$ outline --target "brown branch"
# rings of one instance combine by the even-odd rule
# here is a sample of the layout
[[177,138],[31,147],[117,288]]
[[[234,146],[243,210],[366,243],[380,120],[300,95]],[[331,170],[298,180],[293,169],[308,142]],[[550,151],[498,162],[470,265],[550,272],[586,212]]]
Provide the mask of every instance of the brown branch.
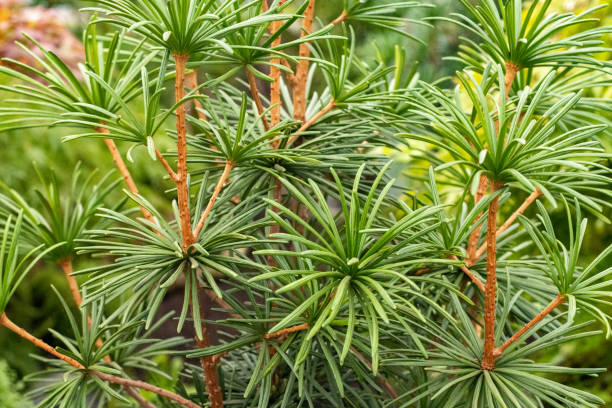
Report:
[[[464,265],[461,265],[460,268],[470,279],[482,292],[485,292],[485,286],[475,274],[471,271]],[[450,259],[458,261],[458,258],[454,255],[450,255],[449,258]]]
[[511,89],[512,85],[517,74],[520,70],[519,66],[511,62],[505,62],[506,72],[504,80],[505,87],[505,91],[506,99],[509,95],[509,93]]
[[296,131],[294,135],[290,137],[288,141],[288,145],[290,145],[298,138],[300,133],[305,131],[309,128],[314,124],[326,114],[334,108],[336,107],[336,103],[334,99],[331,99],[329,103],[310,119],[306,122]]
[[[187,183],[187,154],[185,105],[181,104],[176,108],[177,150],[177,157],[178,161],[176,187],[177,185],[179,213],[181,226],[182,242],[182,247],[185,252],[195,240],[191,225],[191,218],[189,206],[189,187]],[[201,360],[205,376],[205,386],[209,396],[211,408],[223,408],[223,397],[216,369],[216,363],[210,358],[204,356]],[[185,90],[185,76],[186,66],[189,56],[184,54],[174,53],[176,70],[175,91],[175,101],[179,102],[184,96]],[[194,321],[194,325],[199,323],[202,327],[203,339],[196,338],[196,343],[200,348],[209,347],[207,327],[206,323]],[[193,316],[193,303],[190,299]],[[200,285],[196,278],[196,283],[199,289]]]
[[[186,84],[189,89],[193,90],[198,87],[197,72],[197,68],[194,68],[186,77]],[[198,118],[203,121],[207,120],[206,116],[203,111],[203,107],[200,101],[197,98],[193,100],[193,106],[196,112]],[[196,95],[200,95],[200,93],[197,89],[195,92]]]
[[170,165],[157,148],[155,148],[155,153],[157,158],[161,163],[169,174],[171,180],[176,182],[177,180],[177,175],[174,171]]
[[[281,69],[276,65],[283,63],[288,66],[287,61],[283,58],[273,58],[271,61],[270,71],[269,75],[273,80],[270,85],[270,95],[271,117],[271,126],[273,127],[279,124],[281,120],[281,85],[280,87]],[[273,21],[270,25],[269,30],[272,35],[278,31],[282,26],[282,21]],[[282,41],[282,36],[280,35],[272,42],[271,47],[276,47],[280,45]],[[273,143],[275,148],[279,145],[278,141]],[[265,1],[261,3],[267,8],[267,2]],[[281,5],[286,1],[283,0],[278,3]]]
[[72,274],[73,272],[72,259],[68,257],[63,259],[58,262],[63,271],[65,275],[69,285],[75,304],[80,308],[82,302],[82,298],[76,278]]
[[[185,105],[181,104],[176,108],[177,150],[177,176],[176,181],[179,211],[182,239],[182,249],[186,252],[188,247],[193,243],[194,239],[191,228],[191,223],[189,205],[189,188],[186,181],[188,177],[186,155],[187,157],[186,126],[186,118]],[[175,53],[174,56],[176,69],[175,90],[175,103],[183,99],[185,92],[185,74],[186,66],[189,56],[184,54]]]
[[58,358],[59,359],[64,361],[74,367],[78,369],[84,369],[84,366],[80,363],[72,358],[61,353],[40,339],[30,334],[29,332],[15,324],[9,319],[7,315],[3,313],[0,317],[0,324],[12,331],[21,337],[29,341],[39,348],[40,348]]
[[[127,186],[129,191],[133,194],[138,195],[139,193],[138,189],[128,169],[119,152],[113,139],[108,138],[104,138],[104,141],[107,147],[110,152],[114,162],[115,163]],[[147,209],[142,206],[139,206],[145,218],[152,223],[156,223],[151,213]],[[107,128],[99,127],[94,129],[100,133],[107,134],[110,132]]]
[[265,113],[264,115],[265,110],[262,103],[257,86],[256,79],[254,75],[250,70],[246,69],[246,74],[248,81],[251,95],[254,100],[259,114],[265,130],[269,130],[270,126],[267,119]]
[[337,25],[346,20],[347,16],[347,14],[346,10],[343,10],[341,14],[329,24],[336,25]]
[[[480,233],[481,229],[481,225],[479,225],[471,232],[469,237],[467,251],[467,266],[473,265],[476,259],[476,252],[478,244],[478,240]],[[484,196],[488,188],[489,183],[487,177],[481,174],[477,191],[474,197],[475,205],[477,205]],[[479,220],[483,213],[480,213],[474,221],[475,224]]]
[[271,333],[266,333],[264,336],[265,339],[272,339],[286,336],[292,333],[305,330],[308,330],[310,327],[308,323],[302,323],[302,324],[282,329],[278,331]]
[[[296,86],[293,90],[293,97],[294,119],[304,122],[305,118],[307,102],[306,101],[306,93],[309,65],[310,48],[308,42],[302,42],[299,47],[299,60],[297,65],[295,77]],[[310,0],[308,5],[304,13],[304,18],[302,24],[301,37],[309,35],[312,31],[315,7],[315,0]]]
[[[82,296],[81,296],[78,284],[74,276],[72,276],[73,271],[72,258],[66,258],[59,261],[60,266],[64,272],[70,287],[74,301],[78,308],[80,308],[82,303]],[[154,405],[144,399],[137,391],[126,385],[124,389],[131,397],[135,399],[142,408],[156,408]],[[103,344],[102,340],[99,337],[96,341],[96,345],[99,349]],[[110,364],[112,362],[109,356],[105,356],[104,360]],[[89,326],[91,326],[91,318],[87,316]]]
[[[517,219],[518,215],[523,214],[526,209],[539,197],[543,194],[539,189],[529,195],[521,205],[504,223],[501,227],[496,230],[496,236],[498,237],[506,230],[511,226],[513,222]],[[475,259],[479,258],[486,250],[486,244],[483,244],[476,253]]]
[[[496,221],[499,204],[499,196],[496,196],[489,204],[489,208],[487,216],[487,234],[486,238],[487,244],[487,277],[485,287],[485,301],[484,312],[485,332],[484,349],[483,358],[481,364],[482,368],[486,370],[493,370],[495,361],[494,353],[495,345],[495,336],[496,302],[497,287],[496,270],[497,266],[496,241]],[[491,182],[491,192],[493,193],[502,186],[496,182]]]
[[125,386],[133,387],[145,390],[167,398],[187,408],[201,408],[200,406],[192,401],[170,391],[150,384],[142,381],[123,378],[95,371],[88,371],[92,374],[105,381],[115,384]]
[[206,221],[208,216],[214,205],[220,193],[220,192],[228,178],[230,172],[234,166],[233,162],[226,160],[223,172],[214,190],[212,195],[209,200],[207,206],[203,212],[199,221],[193,233],[193,237],[197,238]]
[[512,344],[518,340],[530,329],[535,325],[544,319],[550,313],[564,302],[564,297],[562,294],[558,293],[554,300],[550,302],[548,306],[534,317],[532,320],[527,323],[510,338],[504,342],[501,346],[495,348],[494,353],[494,357],[499,357],[503,352],[507,348]]
[[[223,408],[223,395],[221,390],[216,366],[220,358],[215,359],[215,356],[204,356],[199,359],[205,375],[205,386],[209,396],[210,403],[211,408]],[[210,343],[207,324],[202,321],[204,316],[202,310],[200,310],[200,321],[198,322],[194,321],[194,325],[199,324],[201,325],[202,338],[195,337],[195,341],[198,347],[202,349],[210,347]],[[193,311],[196,306],[193,302],[192,296],[190,299],[190,304],[192,315],[193,317],[194,315]],[[201,286],[196,276],[195,283],[199,292],[201,288]]]

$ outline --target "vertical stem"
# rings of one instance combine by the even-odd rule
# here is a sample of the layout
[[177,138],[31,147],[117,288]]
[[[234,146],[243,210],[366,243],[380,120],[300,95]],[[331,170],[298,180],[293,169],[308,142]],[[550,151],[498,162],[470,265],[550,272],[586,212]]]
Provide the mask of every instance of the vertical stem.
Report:
[[80,308],[82,301],[82,297],[80,293],[79,287],[75,277],[71,275],[73,272],[72,259],[68,257],[59,261],[60,266],[64,273],[68,282],[75,304]]
[[[271,112],[270,111],[271,128],[279,124],[281,120],[281,87],[280,83],[281,75],[281,71],[277,64],[280,64],[284,61],[279,58],[273,58],[271,61],[270,71],[269,75],[273,80],[270,85],[270,100]],[[273,21],[269,28],[270,34],[276,33],[282,26],[282,21]],[[280,45],[282,41],[282,36],[279,35],[272,43],[271,46],[275,47]],[[280,142],[280,141],[273,142],[273,147],[277,148]],[[267,10],[267,1],[265,1],[261,3]],[[280,0],[279,6],[283,4],[286,0]]]
[[[310,49],[307,42],[299,44],[299,57],[301,58],[298,63],[296,70],[296,85],[293,91],[294,119],[301,121],[305,121],[306,107],[306,86],[309,66],[309,62],[306,58],[310,57]],[[315,0],[310,0],[308,5],[304,13],[304,16],[301,37],[311,34],[315,7]]]
[[[216,367],[217,361],[214,356],[205,356],[200,358],[200,363],[205,375],[206,390],[209,394],[210,406],[212,408],[223,408],[223,395],[219,383],[218,375]],[[202,338],[195,337],[195,342],[199,348],[206,348],[210,346],[209,334],[207,325],[202,322],[196,322],[194,318],[194,324],[201,324]],[[195,282],[199,293],[201,288],[198,280],[196,276]],[[192,298],[190,301],[193,317],[193,309],[195,306]],[[204,319],[204,314],[202,310],[200,310],[200,320]]]
[[[187,157],[186,147],[187,143],[186,138],[186,118],[185,105],[181,104],[176,108],[177,152],[177,181],[176,181],[182,241],[182,247],[184,252],[193,242],[193,236],[191,228],[191,223],[189,205],[189,190],[187,182],[188,177],[186,155]],[[185,75],[186,65],[189,55],[175,53],[174,56],[176,69],[175,90],[175,102],[179,102],[184,97],[185,91]]]
[[[467,264],[469,265],[473,265],[477,258],[476,256],[476,252],[478,244],[478,239],[480,234],[481,226],[479,226],[470,234],[468,243],[467,252],[468,257]],[[478,188],[474,198],[475,204],[476,206],[482,198],[486,193],[489,183],[487,178],[485,175],[481,175],[480,178]],[[480,213],[474,222],[478,221],[482,215]]]
[[[530,194],[516,211],[505,221],[501,227],[497,229],[496,236],[500,236],[504,231],[510,227],[520,214],[523,214],[526,209],[539,197],[543,194],[540,190],[536,190],[536,191]],[[486,244],[483,244],[476,253],[476,258],[480,257],[486,250]]]
[[[490,202],[487,217],[487,233],[486,237],[487,247],[487,277],[485,285],[485,304],[484,311],[485,337],[483,358],[481,364],[482,368],[486,370],[493,370],[495,359],[494,355],[495,343],[496,296],[497,288],[496,269],[497,265],[496,248],[496,221],[499,204],[499,196],[497,196]],[[496,182],[491,182],[491,192],[493,193],[502,186]]]
[[[176,182],[177,190],[182,239],[182,249],[186,252],[189,247],[195,240],[191,226],[191,219],[189,207],[189,190],[187,182],[186,116],[185,105],[182,104],[176,108],[177,123],[176,121],[177,137],[177,178]],[[208,358],[202,358],[202,367],[205,373],[206,389],[209,395],[211,404],[211,408],[223,408],[223,398],[218,379],[215,360]],[[185,74],[186,66],[189,56],[184,54],[175,53],[174,56],[176,69],[175,92],[175,101],[178,102],[184,97],[185,89]],[[201,348],[209,346],[207,326],[203,321],[198,322],[194,321],[194,324],[201,324],[204,339],[196,339],[197,346]],[[194,307],[193,302],[190,302],[192,307]]]
[[270,126],[266,117],[264,114],[265,108],[264,110],[263,104],[261,100],[257,86],[256,79],[253,73],[248,69],[246,69],[246,74],[250,88],[250,92],[254,100],[259,114],[265,130],[269,130]]

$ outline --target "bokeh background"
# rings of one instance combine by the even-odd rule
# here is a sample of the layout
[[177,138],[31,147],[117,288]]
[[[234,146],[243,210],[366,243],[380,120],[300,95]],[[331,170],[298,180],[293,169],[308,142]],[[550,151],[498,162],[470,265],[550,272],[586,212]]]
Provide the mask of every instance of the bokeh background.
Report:
[[[41,185],[39,174],[47,175],[54,171],[61,185],[68,186],[74,168],[79,162],[84,173],[97,171],[103,174],[114,168],[102,141],[87,139],[61,143],[62,132],[55,129],[36,129],[29,131],[0,131],[0,182],[14,189],[27,198],[34,198],[34,190]],[[50,0],[46,1],[0,0],[0,57],[7,57],[35,64],[15,42],[24,40],[22,32],[26,33],[76,68],[82,59],[81,33],[90,16],[77,10],[85,5],[77,1]],[[380,31],[369,27],[358,27],[358,54],[365,59],[378,55],[392,64],[396,45],[406,50],[406,70],[415,69],[421,79],[427,81],[440,81],[441,86],[454,87],[454,72],[461,67],[445,58],[457,53],[460,37],[467,35],[458,26],[437,21],[432,27],[407,25],[406,30],[427,44],[421,45],[398,34]],[[19,289],[8,311],[12,319],[35,335],[50,341],[49,328],[65,333],[67,325],[58,299],[50,293],[50,284],[70,297],[65,279],[55,265],[41,264]],[[608,367],[610,371],[598,377],[574,376],[560,379],[563,383],[594,392],[612,405],[612,342],[599,335],[580,342],[564,345],[557,351],[541,355],[541,359],[576,367],[587,366]],[[28,343],[0,327],[0,408],[28,408],[31,404],[24,395],[28,388],[27,375],[41,368],[37,360],[29,356],[38,352]],[[163,197],[163,191],[169,186],[163,179],[162,169],[149,159],[143,146],[131,152],[134,161],[128,164],[143,194],[159,208],[169,204]],[[588,262],[612,241],[612,227],[593,218],[584,252],[584,262]],[[410,11],[410,18],[425,18],[464,12],[457,0],[430,0],[434,7]],[[552,8],[559,12],[567,11],[580,12],[605,1],[593,0],[553,0]],[[404,184],[418,190],[418,185],[411,183],[410,152],[388,152],[396,157],[396,171],[403,174]],[[317,5],[317,15],[326,23],[339,14],[342,0],[320,0]],[[158,362],[171,377],[176,377],[181,368],[181,361],[161,358]],[[598,13],[602,24],[612,24],[612,6]],[[592,90],[602,96],[612,98],[612,87]],[[86,266],[90,259],[77,259],[76,269]],[[11,84],[0,73],[0,87]],[[563,230],[562,213],[558,212],[558,224]],[[612,151],[612,140],[603,140],[604,144]],[[611,60],[609,53],[598,56],[603,60]],[[0,88],[0,102],[8,96]],[[608,46],[612,46],[612,36],[607,37]],[[119,146],[125,155],[127,146]]]

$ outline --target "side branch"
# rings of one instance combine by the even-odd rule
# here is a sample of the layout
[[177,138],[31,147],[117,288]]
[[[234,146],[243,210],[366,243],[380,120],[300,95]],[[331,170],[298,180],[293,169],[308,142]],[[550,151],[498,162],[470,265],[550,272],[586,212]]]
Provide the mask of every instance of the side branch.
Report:
[[334,99],[331,99],[329,103],[310,119],[306,122],[298,129],[294,135],[290,137],[288,141],[288,145],[290,145],[298,138],[300,133],[305,131],[313,125],[326,114],[334,108],[336,107],[336,103]]
[[[470,279],[480,290],[481,292],[485,292],[485,286],[476,275],[465,266],[466,265],[461,265],[460,268]],[[458,261],[457,257],[453,255],[452,255],[448,257],[450,259]],[[419,271],[417,271],[417,275],[419,275]]]
[[329,24],[336,25],[337,25],[341,23],[346,20],[347,16],[347,14],[346,10],[343,10],[341,14]]
[[175,182],[179,179],[176,173],[172,168],[170,165],[157,148],[155,148],[155,153],[157,158],[161,163],[169,174],[171,180]]
[[[496,232],[496,237],[498,237],[513,224],[513,222],[517,219],[518,215],[523,214],[526,209],[538,198],[543,194],[539,189],[529,195],[521,205],[504,223]],[[475,259],[478,259],[486,250],[486,244],[483,244],[478,250],[475,255]]]
[[219,195],[221,190],[225,184],[228,178],[230,172],[234,166],[232,162],[228,160],[225,164],[223,172],[214,190],[212,195],[209,200],[207,206],[203,212],[199,221],[193,233],[193,237],[197,238],[206,221],[208,216],[214,205]]
[[263,106],[257,86],[256,79],[254,75],[250,70],[246,69],[246,74],[248,81],[251,95],[254,100],[259,114],[265,130],[268,131],[270,127],[269,123],[264,113],[265,111]]
[[494,356],[497,357],[501,355],[505,349],[518,340],[530,329],[535,325],[541,321],[555,309],[559,306],[564,302],[564,297],[562,294],[558,293],[554,300],[541,312],[535,316],[532,320],[527,323],[518,331],[510,338],[504,342],[501,346],[497,347],[494,351]]
[[[103,380],[119,385],[138,388],[149,391],[174,401],[187,408],[200,408],[197,404],[175,393],[147,383],[142,381],[138,381],[119,377],[99,372],[91,369],[88,373],[94,375]],[[29,332],[15,324],[3,313],[0,317],[0,324],[52,355],[64,361],[73,367],[79,370],[87,370],[82,364],[68,356],[64,355],[42,340],[30,334]]]
[[285,336],[290,334],[296,332],[304,330],[308,330],[310,327],[308,323],[302,323],[302,324],[290,327],[271,333],[266,333],[264,336],[265,339],[271,339]]

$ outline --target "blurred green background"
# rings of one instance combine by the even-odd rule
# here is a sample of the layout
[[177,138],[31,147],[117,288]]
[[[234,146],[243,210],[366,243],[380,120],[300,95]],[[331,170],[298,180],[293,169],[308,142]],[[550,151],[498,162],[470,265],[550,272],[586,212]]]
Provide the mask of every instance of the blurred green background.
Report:
[[[44,174],[54,171],[61,183],[69,182],[74,165],[80,162],[85,173],[98,169],[103,174],[113,169],[112,161],[101,140],[78,140],[63,144],[60,139],[63,133],[55,129],[37,129],[32,131],[0,132],[0,180],[26,197],[33,198],[34,188],[41,185],[34,166]],[[42,1],[0,0],[0,57],[8,57],[28,61],[14,42],[21,39],[21,30],[26,32],[76,66],[81,59],[80,36],[89,16],[78,12],[79,2],[54,0]],[[428,81],[446,78],[442,85],[453,86],[453,73],[460,68],[455,62],[445,61],[443,57],[456,54],[459,44],[459,37],[466,34],[456,26],[448,23],[435,23],[433,27],[409,26],[405,29],[425,42],[426,47],[395,33],[384,32],[367,27],[357,27],[359,55],[365,59],[373,57],[373,49],[392,64],[395,45],[407,50],[406,70],[410,70],[418,62],[417,69],[421,79]],[[55,265],[41,265],[20,288],[7,312],[16,322],[38,336],[50,341],[49,327],[65,333],[67,324],[58,300],[50,293],[49,286],[53,285],[69,297],[69,290],[62,274]],[[35,352],[33,346],[0,327],[0,408],[22,408],[30,406],[21,393],[28,386],[20,379],[39,368],[38,361],[27,356]],[[581,342],[565,345],[557,352],[541,356],[541,358],[576,367],[591,366],[612,368],[612,343],[600,335]],[[131,152],[135,162],[127,163],[143,194],[156,205],[168,208],[168,200],[164,200],[163,191],[169,186],[163,178],[161,167],[152,162],[143,146]],[[586,377],[574,376],[561,379],[563,383],[593,392],[612,404],[612,370],[598,377]],[[590,221],[589,238],[584,253],[584,262],[589,261],[611,242],[612,232],[610,226],[594,219]],[[410,18],[445,16],[452,12],[464,13],[457,0],[438,0],[429,2],[435,7],[410,11]],[[591,0],[553,0],[552,5],[554,10],[579,12],[605,1]],[[317,15],[326,23],[339,14],[342,2],[338,0],[317,1]],[[612,24],[612,6],[599,12],[602,24]],[[601,96],[612,97],[612,88],[593,90]],[[178,371],[177,362],[163,362],[173,374]],[[76,263],[76,269],[88,262],[85,258]],[[562,213],[558,212],[559,225],[563,230]],[[7,78],[0,76],[0,84],[7,85]],[[401,164],[405,153],[396,153]],[[610,54],[601,55],[601,59],[610,60]],[[6,94],[0,90],[0,100],[5,100]],[[410,168],[401,169],[410,176]],[[612,143],[608,140],[603,142],[610,148]],[[608,46],[612,46],[610,35],[607,39]],[[125,153],[126,145],[119,148]]]

